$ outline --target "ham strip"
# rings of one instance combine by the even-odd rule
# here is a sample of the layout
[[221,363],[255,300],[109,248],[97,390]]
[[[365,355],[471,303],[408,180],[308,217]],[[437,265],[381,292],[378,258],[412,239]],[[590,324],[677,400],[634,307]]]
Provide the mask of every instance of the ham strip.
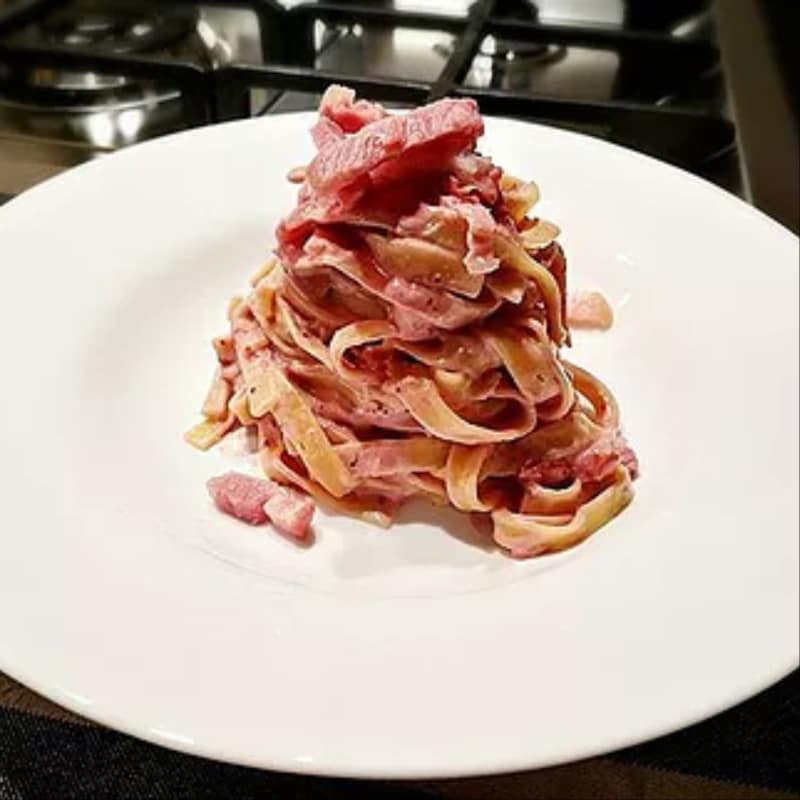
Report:
[[576,480],[586,483],[602,482],[612,476],[619,465],[625,466],[633,479],[637,477],[639,470],[637,458],[625,439],[615,432],[572,454],[544,460],[523,466],[519,479],[524,483],[536,483],[546,486],[556,486]]
[[439,145],[437,156],[449,153],[451,157],[472,145],[483,132],[483,123],[474,101],[445,99],[403,115],[387,117],[366,125],[355,134],[342,140],[328,143],[309,165],[308,181],[317,192],[335,192],[359,179],[368,178],[371,172],[390,159],[409,154],[424,159],[424,148]]
[[375,122],[387,116],[386,110],[379,104],[363,100],[356,100],[354,91],[346,87],[332,84],[325,92],[322,97],[319,110],[321,120],[328,120],[332,122],[344,133],[355,133],[370,123]]

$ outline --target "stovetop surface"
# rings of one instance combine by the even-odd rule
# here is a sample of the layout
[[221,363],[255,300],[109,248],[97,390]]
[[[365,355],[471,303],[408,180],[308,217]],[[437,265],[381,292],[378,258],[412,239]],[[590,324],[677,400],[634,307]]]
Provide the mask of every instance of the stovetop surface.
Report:
[[391,0],[372,2],[277,2],[273,0],[233,3],[148,2],[132,0],[0,0],[0,156],[18,164],[34,161],[56,169],[167,131],[239,116],[312,108],[329,79],[352,84],[367,97],[408,105],[446,94],[474,94],[485,112],[518,117],[584,131],[670,160],[737,192],[743,191],[739,161],[711,14],[707,0],[676,0],[668,4],[639,0],[477,0]]

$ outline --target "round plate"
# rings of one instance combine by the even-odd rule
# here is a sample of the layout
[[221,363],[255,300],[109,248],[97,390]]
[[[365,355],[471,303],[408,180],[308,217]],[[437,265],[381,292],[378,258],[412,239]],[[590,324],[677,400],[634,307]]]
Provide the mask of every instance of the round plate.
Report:
[[783,676],[798,664],[798,241],[790,233],[732,196],[674,168],[590,138],[507,120],[489,120],[481,148],[512,173],[537,180],[544,194],[540,214],[561,225],[574,287],[602,287],[615,306],[618,324],[607,334],[578,336],[572,359],[596,372],[617,393],[627,434],[639,453],[643,471],[632,506],[585,544],[563,554],[518,563],[487,545],[464,518],[414,505],[389,532],[320,513],[313,547],[299,548],[267,529],[251,529],[213,510],[203,481],[231,464],[248,467],[235,441],[207,455],[188,448],[180,437],[196,417],[214,361],[208,339],[225,329],[225,304],[269,254],[274,226],[295,198],[284,174],[311,156],[308,114],[217,125],[155,141],[79,167],[26,193],[0,210],[0,255],[5,287],[0,305],[0,352],[4,366],[0,404],[0,669],[80,714],[151,741],[210,757],[277,769],[335,775],[399,777],[454,776],[545,766],[617,748],[684,726],[731,705]]

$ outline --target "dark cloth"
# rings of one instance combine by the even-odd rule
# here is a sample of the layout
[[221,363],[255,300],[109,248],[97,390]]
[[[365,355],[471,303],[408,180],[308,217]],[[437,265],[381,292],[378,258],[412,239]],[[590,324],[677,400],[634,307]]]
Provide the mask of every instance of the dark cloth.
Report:
[[45,711],[22,711],[20,698],[27,690],[0,694],[0,800],[115,798],[179,800],[183,798],[216,798],[238,800],[265,798],[341,799],[384,798],[391,800],[449,800],[453,798],[623,798],[775,798],[800,796],[800,678],[797,671],[762,694],[710,720],[669,736],[597,759],[552,769],[495,778],[416,782],[378,782],[314,778],[263,771],[219,763],[170,751],[87,722],[59,719]]

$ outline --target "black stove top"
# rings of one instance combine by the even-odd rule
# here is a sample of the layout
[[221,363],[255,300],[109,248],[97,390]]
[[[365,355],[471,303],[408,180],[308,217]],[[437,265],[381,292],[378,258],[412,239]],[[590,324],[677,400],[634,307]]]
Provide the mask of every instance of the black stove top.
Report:
[[[733,190],[740,189],[734,127],[725,108],[726,93],[707,0],[674,0],[668,4],[641,0],[391,0],[371,2],[279,2],[272,0],[128,2],[113,0],[0,0],[0,107],[13,108],[17,126],[37,115],[102,111],[105,103],[133,103],[131,92],[142,88],[139,107],[154,108],[154,97],[169,97],[179,110],[166,125],[172,129],[252,115],[313,106],[317,96],[330,82],[347,83],[364,97],[399,104],[417,104],[449,94],[474,96],[485,113],[511,116],[584,131],[662,158],[714,179]],[[236,48],[243,35],[230,23],[235,13],[247,15],[257,43],[257,54],[242,55]],[[217,38],[218,57],[208,54],[210,30]],[[166,126],[142,126],[141,137],[162,132]],[[133,141],[135,137],[109,137],[109,147]],[[70,128],[84,132],[104,127],[96,124]],[[228,38],[212,31],[218,19]]]

